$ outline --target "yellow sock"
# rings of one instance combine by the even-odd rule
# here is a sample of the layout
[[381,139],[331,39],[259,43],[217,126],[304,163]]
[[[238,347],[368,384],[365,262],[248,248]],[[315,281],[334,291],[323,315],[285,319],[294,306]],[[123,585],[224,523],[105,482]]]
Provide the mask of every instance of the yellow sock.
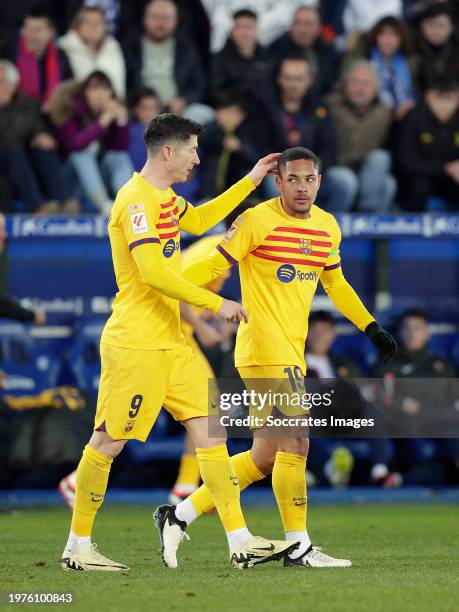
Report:
[[88,445],[86,445],[76,473],[76,477],[75,500],[72,519],[71,530],[78,536],[90,536],[96,514],[103,502],[107,486],[110,469],[113,460]]
[[181,485],[185,485],[197,487],[199,486],[201,476],[200,475],[198,460],[195,455],[186,454],[182,454],[178,473],[174,488]]
[[293,531],[301,531],[306,530],[307,498],[306,495],[306,478],[305,474],[306,466],[306,457],[302,455],[278,451],[276,456],[272,474],[272,485],[284,528],[284,532]]
[[[233,470],[239,481],[239,490],[241,491],[257,480],[261,480],[266,477],[256,466],[252,458],[250,450],[230,457]],[[214,508],[214,503],[207,487],[204,484],[191,494],[189,498],[197,514],[200,515],[205,513]]]
[[210,448],[196,448],[196,455],[199,465],[202,479],[207,488],[220,517],[220,518],[226,533],[237,529],[246,528],[246,524],[242,512],[240,504],[240,491],[238,481],[231,464],[226,445],[221,445]]

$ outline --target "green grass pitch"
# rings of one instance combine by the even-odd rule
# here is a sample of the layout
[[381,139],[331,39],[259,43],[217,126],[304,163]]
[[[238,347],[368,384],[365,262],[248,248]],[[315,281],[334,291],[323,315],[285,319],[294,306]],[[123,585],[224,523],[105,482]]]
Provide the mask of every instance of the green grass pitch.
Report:
[[[112,506],[106,505],[98,515],[94,538],[103,554],[130,565],[131,571],[120,574],[92,572],[67,573],[62,571],[57,562],[65,543],[70,515],[65,508],[20,510],[0,515],[1,548],[0,571],[0,591],[41,592],[73,592],[76,599],[70,610],[122,611],[181,610],[234,610],[384,612],[458,611],[459,607],[459,514],[454,506],[426,505],[315,506],[309,512],[309,529],[315,543],[331,554],[351,557],[354,565],[351,569],[320,569],[284,568],[279,561],[241,572],[231,568],[228,561],[226,540],[216,515],[203,517],[190,527],[191,541],[181,545],[178,570],[169,570],[163,566],[158,554],[158,535],[152,524],[149,506]],[[252,533],[282,538],[277,508],[247,508],[246,515]],[[34,609],[38,605],[26,607],[13,606],[17,609]]]

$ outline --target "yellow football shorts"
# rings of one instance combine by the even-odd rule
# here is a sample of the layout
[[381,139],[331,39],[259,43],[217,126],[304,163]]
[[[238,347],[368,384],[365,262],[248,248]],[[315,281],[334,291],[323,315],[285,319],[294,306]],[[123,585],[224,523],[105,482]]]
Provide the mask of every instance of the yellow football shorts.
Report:
[[251,429],[257,429],[265,426],[268,416],[291,417],[308,416],[309,410],[301,405],[301,399],[306,392],[304,384],[305,373],[297,366],[275,365],[262,366],[257,365],[253,366],[242,366],[237,368],[248,392],[252,390],[259,394],[272,394],[267,396],[273,400],[262,405],[258,402],[250,403],[249,414],[251,418]]
[[200,361],[188,344],[176,349],[147,351],[124,348],[101,343],[101,374],[94,429],[105,430],[112,439],[134,439],[145,441],[163,405],[176,421],[183,421],[196,417],[208,416],[208,379]]

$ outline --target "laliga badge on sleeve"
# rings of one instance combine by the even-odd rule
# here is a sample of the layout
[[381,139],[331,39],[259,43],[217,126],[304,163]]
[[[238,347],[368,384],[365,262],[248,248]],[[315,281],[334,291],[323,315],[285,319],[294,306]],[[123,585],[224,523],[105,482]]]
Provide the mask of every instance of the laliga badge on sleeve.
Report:
[[147,220],[145,212],[138,212],[140,213],[132,214],[130,216],[132,229],[135,234],[139,234],[148,232],[148,227]]
[[244,220],[243,216],[238,216],[229,229],[226,235],[223,240],[225,241],[223,242],[228,242],[233,236],[237,230],[239,226]]

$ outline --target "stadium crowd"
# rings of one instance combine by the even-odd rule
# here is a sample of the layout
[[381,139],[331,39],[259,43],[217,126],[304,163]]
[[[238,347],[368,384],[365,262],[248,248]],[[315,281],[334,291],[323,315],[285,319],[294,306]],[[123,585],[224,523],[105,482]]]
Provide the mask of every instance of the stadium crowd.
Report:
[[[361,0],[320,1],[158,0],[88,0],[59,3],[49,0],[38,6],[26,1],[1,4],[0,13],[0,203],[2,212],[58,213],[107,212],[119,187],[144,164],[143,126],[161,111],[176,112],[206,124],[200,143],[201,166],[182,194],[196,201],[216,195],[245,174],[255,160],[268,152],[302,144],[322,157],[324,179],[318,203],[329,211],[387,212],[394,211],[457,210],[459,199],[459,39],[455,3],[438,0],[382,0],[375,5]],[[277,195],[274,182],[266,181],[260,199]]]

